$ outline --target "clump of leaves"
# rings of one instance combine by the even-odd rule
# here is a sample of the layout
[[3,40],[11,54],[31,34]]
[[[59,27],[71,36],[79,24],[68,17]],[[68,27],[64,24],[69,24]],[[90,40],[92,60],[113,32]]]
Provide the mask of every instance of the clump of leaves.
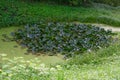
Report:
[[72,55],[72,54],[77,52],[80,53],[84,52],[84,51],[97,49],[103,47],[107,47],[111,43],[112,39],[111,35],[114,34],[109,30],[107,30],[107,31],[102,28],[96,27],[92,25],[81,24],[67,23],[52,23],[52,22],[47,24],[43,23],[31,25],[27,25],[22,29],[18,29],[17,31],[13,32],[12,33],[13,39],[23,47],[27,47],[29,49],[26,51],[36,54],[40,52],[59,52],[61,53],[66,52],[64,53],[68,52],[71,53],[67,55]]

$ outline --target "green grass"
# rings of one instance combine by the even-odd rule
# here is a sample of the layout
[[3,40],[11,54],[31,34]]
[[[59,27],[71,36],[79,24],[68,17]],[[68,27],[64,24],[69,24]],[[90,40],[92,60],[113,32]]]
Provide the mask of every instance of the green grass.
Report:
[[[75,67],[77,68],[73,67],[73,69],[67,70],[65,70],[65,73],[68,75],[64,75],[68,78],[70,79],[68,80],[75,80],[73,79],[80,80],[119,80],[120,78],[119,73],[120,75],[120,69],[119,65],[120,67],[120,61],[119,63],[120,57],[120,56],[114,56],[110,57],[109,57],[105,59],[109,61],[108,62],[104,62],[103,60],[103,64],[96,65],[92,64],[87,64],[89,65],[85,64],[80,66],[81,67]],[[111,61],[111,59],[112,57],[113,61]]]
[[[67,64],[65,68],[63,65],[63,67],[56,65],[58,66],[50,67],[46,67],[44,66],[42,67],[37,66],[39,64],[35,63],[34,59],[31,61],[34,61],[30,63],[33,64],[28,67],[28,66],[27,64],[27,68],[22,67],[26,65],[22,64],[19,64],[20,59],[19,58],[16,62],[15,60],[8,62],[14,64],[18,64],[20,65],[15,65],[12,67],[6,68],[6,66],[11,65],[7,63],[3,65],[4,68],[2,70],[3,74],[2,72],[2,77],[0,77],[4,80],[10,80],[8,79],[17,80],[15,79],[20,80],[25,80],[23,79],[32,80],[40,80],[38,79],[45,80],[53,80],[51,79],[56,80],[119,80],[120,78],[119,73],[120,75],[120,56],[118,55],[112,55],[112,56],[104,58],[106,61],[103,60],[101,64],[94,64],[94,63],[79,65],[81,66],[75,65],[71,65]],[[37,72],[34,68],[34,65],[36,65],[36,67],[38,67],[38,71]],[[39,75],[41,74],[38,74],[42,72],[44,72],[43,75]],[[43,71],[41,71],[39,73],[39,69]],[[13,68],[14,66],[15,70]],[[103,59],[102,56],[101,58]],[[112,58],[112,62],[111,60]],[[50,72],[49,70],[50,68]],[[1,72],[0,74],[1,76]],[[14,70],[11,70],[12,69]]]
[[18,0],[18,1],[13,0],[11,1],[2,0],[0,3],[1,4],[0,8],[1,6],[0,12],[1,10],[0,23],[1,27],[5,26],[4,27],[12,25],[21,25],[31,23],[35,23],[40,22],[40,20],[52,21],[69,22],[77,21],[80,22],[97,23],[101,23],[119,27],[120,25],[120,12],[119,8],[112,7],[106,6],[108,7],[103,7],[99,6],[91,7],[83,8],[85,7],[74,7],[58,5],[55,5],[43,3],[37,2],[39,3],[32,3],[21,1]]

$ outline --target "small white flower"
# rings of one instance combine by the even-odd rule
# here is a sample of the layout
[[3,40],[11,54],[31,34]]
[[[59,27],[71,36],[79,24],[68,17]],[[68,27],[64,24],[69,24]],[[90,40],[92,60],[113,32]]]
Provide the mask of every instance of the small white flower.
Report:
[[2,68],[9,68],[9,65],[5,64],[7,65],[3,65]]
[[15,66],[10,69],[12,70],[17,70],[17,66]]
[[23,57],[18,57],[21,59],[23,59]]
[[62,67],[59,65],[56,66],[57,70],[62,70]]
[[57,70],[54,68],[50,68],[51,73],[52,72],[55,72]]
[[18,65],[20,66],[18,67],[25,68],[25,66],[23,65]]
[[45,64],[43,63],[39,65],[41,66],[40,67],[44,68],[45,66]]
[[30,63],[30,61],[25,61],[28,63]]
[[9,60],[9,59],[4,57],[4,58],[1,59],[3,60]]
[[2,69],[0,69],[0,72],[2,72]]
[[12,74],[7,75],[10,77],[14,75]]
[[29,68],[28,70],[27,68],[26,72],[30,72]]
[[37,65],[34,63],[30,63],[29,66],[33,68]]
[[40,68],[35,66],[34,69],[38,69]]
[[24,60],[20,60],[21,63],[25,63],[25,61]]
[[7,73],[6,72],[2,72],[2,75],[7,75]]
[[91,49],[86,50],[89,52],[91,52]]
[[0,56],[4,57],[8,55],[6,54],[0,54]]

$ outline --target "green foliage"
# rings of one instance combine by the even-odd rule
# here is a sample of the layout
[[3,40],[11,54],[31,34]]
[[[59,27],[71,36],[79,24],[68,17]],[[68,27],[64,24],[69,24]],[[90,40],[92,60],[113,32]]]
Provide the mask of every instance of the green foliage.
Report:
[[31,2],[33,3],[17,0],[0,0],[0,28],[4,27],[13,26],[23,25],[25,24],[38,22],[42,19],[46,20],[46,22],[52,21],[59,22],[70,22],[77,21],[81,22],[98,23],[102,23],[115,26],[120,26],[120,13],[119,8],[117,9],[113,7],[113,9],[99,8],[99,9],[95,7],[96,8],[92,8],[74,7],[58,5],[52,5],[40,2],[35,3]]
[[79,52],[83,52],[87,50],[92,50],[97,49],[101,47],[107,47],[111,42],[112,38],[111,36],[112,32],[108,30],[109,31],[107,31],[102,28],[97,27],[90,25],[81,24],[59,23],[51,23],[53,22],[46,24],[41,22],[40,24],[28,25],[23,29],[18,29],[17,31],[13,32],[12,33],[13,39],[22,46],[28,48],[28,52],[37,53],[42,51],[45,52],[70,52],[70,54],[65,54],[68,56],[70,56],[74,53],[72,52],[76,53]]
[[[0,79],[5,80],[76,80],[95,80],[119,80],[120,78],[119,73],[120,75],[120,56],[116,55],[110,56],[112,57],[107,57],[105,58],[101,57],[101,59],[103,59],[103,63],[105,64],[96,65],[91,63],[92,64],[84,64],[79,66],[77,65],[71,65],[67,64],[66,66],[57,65],[53,66],[50,67],[44,64],[41,64],[41,61],[37,58],[33,59],[25,60],[25,58],[21,57],[12,57],[11,59],[6,57],[6,54],[4,54],[0,53],[0,57],[2,57],[2,61],[6,62],[4,63],[2,63],[2,68],[0,68]],[[104,60],[106,60],[109,62],[105,62]],[[116,49],[118,52],[120,51]]]
[[[14,25],[12,24],[16,25],[20,24],[18,25],[23,24],[24,24],[25,19],[23,18],[27,15],[25,13],[21,12],[20,7],[21,9],[21,4],[19,4],[19,1],[10,0],[12,1],[7,0],[3,1],[5,0],[1,0],[0,3],[0,13],[1,11],[0,15],[0,19],[1,17],[0,22],[0,27]],[[23,6],[22,4],[23,8],[25,5]]]
[[0,68],[0,79],[5,80],[10,80],[8,79],[15,80],[26,80],[24,79],[31,80],[48,80],[52,79],[57,80],[55,76],[54,78],[54,75],[57,75],[58,72],[62,70],[62,67],[58,65],[56,67],[52,67],[50,68],[45,65],[45,64],[39,62],[41,62],[38,58],[32,59],[26,61],[23,57],[15,57],[12,59],[6,58],[7,55],[5,54],[0,53],[0,57],[2,57],[2,61],[4,61],[6,62],[2,64],[2,68]]
[[95,2],[101,3],[108,4],[112,6],[120,6],[120,0],[92,0]]
[[75,6],[79,5],[86,6],[89,4],[90,4],[90,0],[69,0],[69,4]]
[[48,3],[48,2],[52,3],[50,2],[58,4],[63,4],[73,6],[86,6],[91,4],[91,2],[95,2],[100,3],[108,4],[112,6],[120,6],[120,0],[27,0],[30,1],[35,1],[33,2],[37,1],[42,2],[40,1],[44,2],[43,1]]
[[89,5],[91,0],[32,0],[35,1],[40,1],[49,2],[53,2],[59,4],[63,4],[73,6],[86,6],[88,3]]

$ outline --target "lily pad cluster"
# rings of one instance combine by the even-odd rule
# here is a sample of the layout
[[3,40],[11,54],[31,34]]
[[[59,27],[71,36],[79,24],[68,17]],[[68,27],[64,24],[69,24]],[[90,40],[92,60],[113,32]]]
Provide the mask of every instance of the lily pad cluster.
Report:
[[97,27],[92,25],[81,24],[67,23],[55,23],[52,22],[48,23],[43,23],[31,25],[26,25],[23,29],[19,29],[16,31],[11,33],[13,37],[13,39],[23,47],[27,47],[27,49],[28,53],[33,52],[31,53],[36,54],[40,52],[54,52],[58,53],[69,52],[80,52],[80,53],[88,50],[92,50],[97,49],[103,47],[107,47],[111,43],[112,39],[111,35],[113,34],[110,30],[106,30],[102,28]]

